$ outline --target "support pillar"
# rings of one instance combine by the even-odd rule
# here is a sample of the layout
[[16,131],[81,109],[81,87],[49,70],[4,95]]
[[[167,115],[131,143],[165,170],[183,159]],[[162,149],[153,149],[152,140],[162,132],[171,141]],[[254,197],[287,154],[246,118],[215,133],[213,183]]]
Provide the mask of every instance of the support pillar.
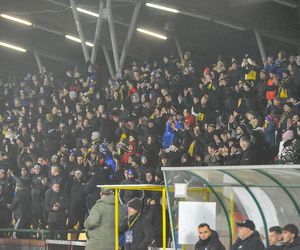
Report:
[[263,63],[265,63],[266,59],[266,55],[263,43],[260,35],[258,31],[254,30],[255,35],[256,39],[259,49],[261,57]]
[[43,71],[43,66],[39,55],[37,51],[35,50],[34,49],[34,54],[36,62],[38,67],[39,73],[42,73]]
[[121,56],[120,61],[120,69],[122,70],[124,66],[125,61],[127,54],[128,49],[133,35],[135,30],[137,20],[139,12],[140,12],[140,7],[141,9],[142,2],[140,2],[135,5],[131,20],[127,35],[127,37],[125,41]]
[[120,63],[118,52],[117,40],[115,30],[114,21],[113,23],[112,9],[111,0],[107,0],[107,6],[106,4],[108,20],[109,28],[111,39],[113,54],[115,66],[117,76],[121,76]]
[[105,45],[102,46],[103,51],[106,61],[110,74],[111,77],[114,77],[114,72],[111,60],[110,61],[110,57],[109,54]]
[[85,59],[86,62],[90,60],[90,57],[88,49],[86,44],[86,40],[84,35],[82,26],[80,20],[78,12],[76,6],[75,0],[70,0],[71,8],[73,13],[74,19],[78,33],[79,37],[81,41],[81,45],[83,50],[83,52]]
[[91,57],[91,63],[94,64],[95,64],[97,56],[98,49],[98,45],[100,40],[101,31],[103,23],[103,18],[104,2],[102,1],[100,1],[99,8],[99,18],[98,16],[97,21],[96,28],[94,38],[94,43],[93,41],[94,46],[92,50]]
[[180,44],[177,38],[174,39],[178,53],[181,60],[183,59],[183,52]]

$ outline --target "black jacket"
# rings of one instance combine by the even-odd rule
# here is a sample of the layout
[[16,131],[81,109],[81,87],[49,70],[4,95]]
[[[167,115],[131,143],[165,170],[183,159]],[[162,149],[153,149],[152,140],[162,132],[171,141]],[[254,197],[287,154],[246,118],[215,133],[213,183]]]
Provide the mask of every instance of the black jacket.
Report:
[[[121,233],[125,233],[127,231],[132,231],[133,237],[133,242],[131,243],[126,243],[125,241],[125,250],[148,250],[148,246],[154,241],[154,231],[150,221],[144,214],[140,213],[136,219],[132,226],[129,229],[128,222],[128,216],[125,217],[122,221],[120,225],[120,229],[119,229]],[[135,220],[130,220],[133,221]]]
[[256,155],[254,150],[252,146],[249,147],[249,148],[242,152],[241,160],[240,161],[240,165],[252,165],[259,164],[256,159],[257,157],[257,155]]
[[31,201],[31,197],[30,190],[29,188],[25,188],[17,191],[13,199],[13,201],[10,207],[14,214],[14,217],[17,221],[17,219],[26,220],[30,219]]
[[[66,211],[68,202],[67,201],[67,197],[61,192],[57,193],[55,192],[51,189],[50,189],[46,192],[45,199],[45,208],[46,210],[49,214],[48,221],[51,222],[57,222],[55,223],[61,222],[66,220]],[[57,211],[53,210],[53,207],[55,203],[59,203],[60,205],[59,209]]]
[[204,241],[200,239],[199,240],[196,244],[195,246],[195,250],[225,250],[225,248],[221,242],[220,242],[218,233],[216,231],[212,230],[211,229],[212,233],[211,236],[206,240]]
[[240,240],[242,239],[238,238],[231,248],[231,250],[263,250],[265,249],[263,244],[257,231],[254,232],[254,233],[244,240]]
[[284,243],[283,245],[283,241],[281,244],[273,245],[266,248],[264,249],[267,250],[284,250],[285,248]]
[[286,250],[299,250],[300,248],[300,237],[298,237],[291,243],[285,244],[283,249]]

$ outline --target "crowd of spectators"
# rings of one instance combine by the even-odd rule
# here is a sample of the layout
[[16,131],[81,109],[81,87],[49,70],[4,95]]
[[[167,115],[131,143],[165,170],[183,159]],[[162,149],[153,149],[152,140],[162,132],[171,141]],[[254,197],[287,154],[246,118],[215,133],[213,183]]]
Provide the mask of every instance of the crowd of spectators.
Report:
[[[0,150],[0,228],[8,227],[11,222],[12,214],[18,228],[37,228],[64,229],[77,227],[81,230],[86,214],[98,198],[97,185],[117,183],[129,184],[140,183],[163,183],[162,166],[216,166],[266,164],[292,164],[299,163],[300,143],[300,56],[290,55],[281,50],[276,57],[268,57],[262,66],[247,54],[241,59],[233,58],[228,64],[219,59],[216,64],[200,70],[194,64],[190,53],[186,52],[181,60],[173,55],[163,57],[161,61],[145,62],[141,64],[134,62],[124,70],[122,79],[111,78],[106,82],[99,81],[96,71],[86,78],[78,71],[67,70],[64,80],[59,81],[53,73],[28,74],[22,81],[0,81],[0,125],[1,131]],[[126,192],[120,194],[120,203],[124,204],[135,197],[143,198],[145,207],[156,205],[160,200],[150,193]]]

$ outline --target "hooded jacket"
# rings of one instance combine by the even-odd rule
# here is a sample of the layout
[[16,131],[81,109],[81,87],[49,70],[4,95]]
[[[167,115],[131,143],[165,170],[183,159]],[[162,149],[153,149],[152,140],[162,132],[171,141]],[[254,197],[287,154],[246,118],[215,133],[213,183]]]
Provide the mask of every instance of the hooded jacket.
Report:
[[286,250],[299,250],[300,248],[300,237],[298,237],[291,243],[287,243],[285,244],[283,249]]
[[225,250],[225,248],[219,239],[219,236],[217,232],[213,230],[211,230],[212,234],[211,235],[207,240],[203,240],[199,239],[195,246],[195,250]]
[[260,238],[260,236],[258,232],[256,230],[254,233],[244,240],[243,240],[239,238],[236,241],[233,245],[231,249],[232,250],[264,250],[264,246]]
[[93,207],[89,215],[84,224],[84,225],[87,230],[88,239],[87,244],[85,250],[113,250],[115,245],[115,230],[114,221],[115,223],[114,217],[115,205],[114,196],[110,195],[101,199],[99,199]]

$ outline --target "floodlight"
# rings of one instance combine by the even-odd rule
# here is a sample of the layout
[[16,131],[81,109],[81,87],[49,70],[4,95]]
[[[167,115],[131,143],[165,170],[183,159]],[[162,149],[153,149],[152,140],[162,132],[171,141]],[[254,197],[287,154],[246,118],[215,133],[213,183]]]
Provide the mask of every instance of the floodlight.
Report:
[[153,8],[154,8],[165,11],[175,13],[179,13],[179,10],[172,8],[171,8],[164,6],[151,3],[146,3],[146,6]]
[[4,14],[0,14],[2,15],[0,16],[6,19],[10,19],[9,20],[17,22],[25,25],[30,26],[32,25],[32,23],[28,21],[15,17],[8,15]]
[[1,46],[12,49],[25,53],[27,50],[21,47],[16,46],[2,41],[0,41],[0,46]]
[[[76,42],[81,43],[81,40],[79,38],[69,35],[65,35],[66,38],[72,40]],[[86,41],[86,45],[90,47],[93,47],[94,46],[93,43]]]
[[82,13],[96,17],[99,17],[99,14],[88,10],[77,7],[76,9],[78,9],[76,10]]
[[161,34],[156,33],[152,31],[147,30],[142,28],[137,28],[137,32],[138,31],[145,34],[161,39],[166,40],[167,38],[167,37]]

